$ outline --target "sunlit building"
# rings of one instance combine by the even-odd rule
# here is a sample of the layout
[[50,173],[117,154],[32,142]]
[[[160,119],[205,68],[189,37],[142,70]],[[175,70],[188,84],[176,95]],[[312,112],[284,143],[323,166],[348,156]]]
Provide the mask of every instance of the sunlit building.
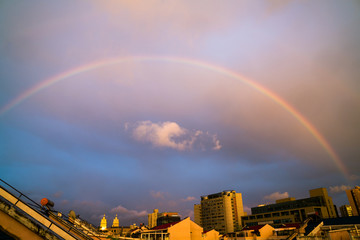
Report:
[[275,204],[263,205],[257,207],[251,208],[252,215],[242,217],[243,226],[253,226],[260,225],[269,224],[273,226],[279,226],[283,224],[292,223],[300,223],[305,221],[308,217],[312,216],[323,219],[332,218],[337,218],[337,212],[334,205],[331,197],[329,197],[326,188],[318,188],[309,191],[311,197],[297,200],[294,198],[289,198],[277,200]]
[[105,215],[105,213],[102,219],[101,218],[100,226],[100,230],[103,231],[107,230],[107,221]]
[[352,209],[350,205],[344,205],[340,207],[341,218],[342,217],[349,217],[353,216],[352,211]]
[[151,228],[155,227],[156,226],[156,222],[158,217],[159,212],[158,209],[154,209],[153,212],[153,213],[148,214],[148,227]]
[[141,232],[140,239],[149,240],[219,240],[219,233],[214,230],[208,232],[204,232],[202,227],[191,221],[189,217],[181,221],[177,222],[170,223],[154,227],[154,228],[147,230]]
[[117,213],[113,221],[112,227],[119,227],[119,219],[117,217]]
[[360,187],[358,186],[357,185],[354,189],[346,190],[346,192],[350,205],[352,209],[352,212],[353,216],[360,216]]
[[201,196],[201,200],[200,204],[194,204],[194,215],[196,223],[203,227],[204,231],[208,231],[214,229],[222,234],[237,231],[241,226],[241,217],[245,215],[243,208],[242,196],[241,193],[237,193],[233,190],[230,190],[205,196]]
[[133,229],[137,228],[136,224],[134,224],[130,226],[120,226],[120,223],[117,214],[113,220],[111,227],[107,227],[107,220],[105,214],[101,220],[99,230],[104,234],[108,236],[115,237],[124,237],[128,235]]
[[194,222],[201,226],[202,225],[201,220],[201,215],[200,217],[201,211],[201,204],[194,204]]
[[176,222],[180,221],[180,215],[176,212],[165,212],[159,213],[159,210],[154,208],[153,213],[148,214],[148,226],[150,229],[157,226],[169,223]]

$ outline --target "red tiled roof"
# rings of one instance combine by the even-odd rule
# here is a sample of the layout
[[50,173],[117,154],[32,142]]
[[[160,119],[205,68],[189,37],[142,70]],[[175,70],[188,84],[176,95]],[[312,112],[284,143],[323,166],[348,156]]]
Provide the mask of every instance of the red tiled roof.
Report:
[[180,222],[181,221],[176,221],[178,222],[174,222],[161,225],[155,227],[150,230],[159,230],[166,229]]

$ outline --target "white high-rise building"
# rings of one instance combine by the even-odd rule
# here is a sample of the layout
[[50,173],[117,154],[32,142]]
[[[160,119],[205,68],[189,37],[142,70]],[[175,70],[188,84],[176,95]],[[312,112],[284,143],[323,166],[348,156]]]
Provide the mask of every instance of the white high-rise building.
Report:
[[233,190],[230,190],[201,197],[201,204],[194,204],[194,214],[195,222],[204,228],[204,231],[208,231],[214,229],[221,233],[227,233],[236,231],[240,229],[241,225],[241,217],[245,215],[243,208],[242,196],[241,193],[237,193]]

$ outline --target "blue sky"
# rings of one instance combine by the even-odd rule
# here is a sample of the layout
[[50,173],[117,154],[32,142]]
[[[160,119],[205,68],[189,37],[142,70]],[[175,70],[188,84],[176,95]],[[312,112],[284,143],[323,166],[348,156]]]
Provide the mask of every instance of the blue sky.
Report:
[[[360,174],[360,127],[359,63],[360,59],[360,5],[358,1],[173,1],[63,1],[59,2],[37,1],[5,1],[0,4],[0,108],[2,109],[30,89],[60,74],[91,63],[124,58],[128,61],[87,70],[59,81],[33,94],[0,115],[0,177],[36,200],[47,197],[55,201],[55,208],[66,213],[72,210],[94,224],[99,224],[104,212],[111,220],[117,213],[122,225],[147,222],[147,214],[157,207],[160,211],[177,211],[184,217],[193,215],[193,204],[200,202],[200,196],[231,189],[242,193],[246,211],[259,204],[274,202],[278,198],[289,196],[299,198],[308,197],[308,189],[326,187],[338,206],[348,203],[344,190],[359,184]],[[220,68],[241,75],[276,94],[308,120],[326,140],[339,157],[347,172],[345,176],[326,150],[296,118],[268,96],[245,84],[241,79],[232,78],[215,70]],[[213,67],[207,68],[199,66],[206,63]],[[164,57],[178,60],[167,61]],[[141,61],[138,56],[147,56]]]

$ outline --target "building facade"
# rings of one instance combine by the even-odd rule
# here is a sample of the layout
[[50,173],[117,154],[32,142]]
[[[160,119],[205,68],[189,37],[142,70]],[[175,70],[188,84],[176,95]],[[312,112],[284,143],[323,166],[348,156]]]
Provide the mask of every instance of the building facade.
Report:
[[350,205],[352,209],[353,216],[360,216],[360,187],[358,186],[357,185],[354,189],[346,190],[346,192]]
[[353,216],[352,211],[352,209],[350,205],[344,205],[340,207],[341,218],[342,217],[349,217]]
[[159,210],[154,208],[153,213],[148,214],[148,226],[150,229],[155,227],[161,225],[173,222],[177,222],[180,221],[180,215],[176,212],[165,212],[159,213]]
[[157,220],[157,226],[163,225],[168,223],[179,222],[181,220],[180,216],[176,213],[164,213],[163,215],[158,217]]
[[277,200],[275,204],[266,205],[262,205],[257,207],[251,208],[252,215],[242,217],[243,226],[253,226],[265,224],[269,224],[273,226],[277,226],[288,223],[299,223],[304,222],[307,218],[311,216],[318,217],[323,219],[330,218],[337,218],[337,212],[333,203],[332,199],[328,195],[326,188],[317,188],[309,191],[311,197],[297,200],[294,198],[289,198]]
[[158,209],[154,209],[153,212],[153,213],[148,214],[148,227],[151,228],[155,227],[156,225],[159,212]]
[[141,234],[140,239],[149,240],[219,240],[219,233],[214,230],[206,233],[203,232],[203,228],[198,225],[192,221],[191,221],[189,217],[181,221],[157,226],[149,230],[143,231]]
[[201,226],[202,226],[201,218],[200,213],[201,215],[201,204],[194,204],[194,222]]
[[107,230],[107,220],[105,214],[104,215],[102,219],[101,218],[100,226],[100,230],[103,231]]
[[201,200],[200,204],[194,204],[194,217],[196,223],[203,227],[204,231],[208,231],[214,229],[222,234],[228,233],[236,231],[240,229],[242,224],[241,221],[241,217],[245,215],[243,208],[242,196],[241,193],[237,193],[233,190],[229,190],[205,196],[201,196]]

